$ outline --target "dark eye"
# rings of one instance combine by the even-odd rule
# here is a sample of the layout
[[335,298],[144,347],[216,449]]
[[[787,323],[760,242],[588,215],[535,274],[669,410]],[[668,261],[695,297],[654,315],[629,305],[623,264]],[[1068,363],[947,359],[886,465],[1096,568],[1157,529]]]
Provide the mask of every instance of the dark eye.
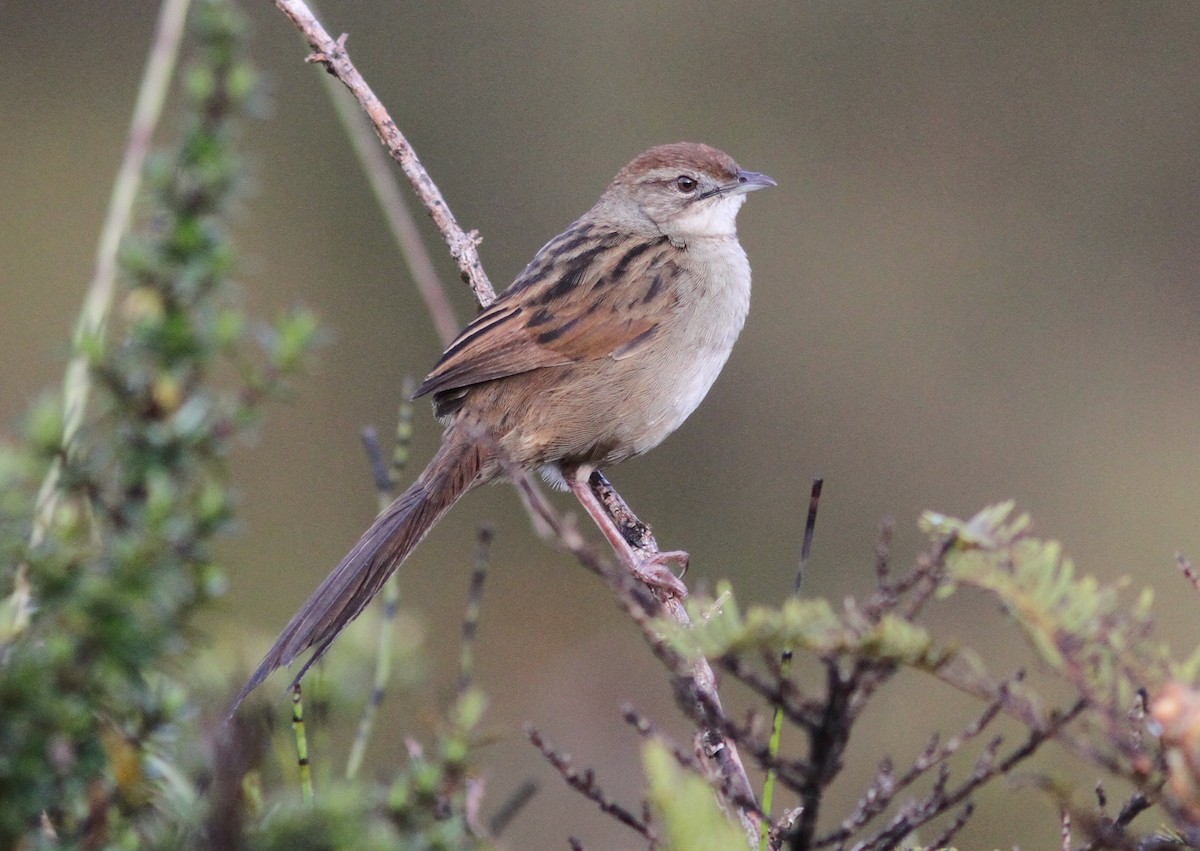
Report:
[[698,184],[697,180],[687,175],[681,175],[676,178],[675,183],[676,188],[681,192],[686,193],[690,193],[695,190]]

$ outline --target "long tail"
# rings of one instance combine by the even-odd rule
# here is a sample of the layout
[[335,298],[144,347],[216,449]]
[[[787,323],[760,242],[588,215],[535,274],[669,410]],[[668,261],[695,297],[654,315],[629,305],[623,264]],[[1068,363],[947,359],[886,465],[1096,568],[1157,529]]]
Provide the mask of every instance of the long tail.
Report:
[[316,648],[292,682],[299,682],[311,666],[326,652],[337,635],[362,612],[388,579],[436,523],[478,480],[487,459],[487,450],[452,426],[446,433],[441,448],[414,484],[378,515],[373,524],[289,622],[239,694],[231,709],[235,711],[245,697],[276,669],[289,664],[310,647]]

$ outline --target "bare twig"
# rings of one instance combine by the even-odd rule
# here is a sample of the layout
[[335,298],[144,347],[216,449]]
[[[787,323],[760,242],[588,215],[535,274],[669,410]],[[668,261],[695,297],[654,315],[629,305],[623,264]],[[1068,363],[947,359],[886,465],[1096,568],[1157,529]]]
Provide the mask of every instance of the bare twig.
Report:
[[1045,728],[1031,730],[1024,743],[1002,760],[996,759],[1000,745],[999,738],[992,740],[977,761],[971,775],[954,789],[947,789],[949,775],[946,763],[940,765],[941,772],[932,792],[924,799],[901,811],[886,828],[861,844],[861,848],[890,848],[929,820],[958,806],[968,804],[970,797],[976,790],[996,776],[1006,775],[1018,764],[1028,758],[1049,740],[1056,738],[1057,734],[1087,708],[1086,701],[1079,700],[1063,713],[1054,716]]
[[1200,576],[1192,563],[1184,554],[1180,552],[1175,555],[1177,565],[1180,570],[1192,585],[1194,589],[1200,592]]
[[536,793],[538,789],[537,784],[531,780],[524,780],[508,798],[489,821],[488,826],[488,835],[493,838],[498,838],[515,817],[528,803]]
[[[823,486],[823,479],[817,478],[812,481],[809,505],[801,550],[800,558],[794,582],[794,594],[799,594],[811,555],[811,549],[815,531],[815,524]],[[790,649],[787,654],[790,656]]]
[[935,765],[946,762],[967,743],[980,735],[998,715],[1008,699],[1008,690],[1006,686],[1002,686],[1001,694],[984,708],[980,715],[958,734],[938,748],[936,739],[931,739],[930,745],[922,755],[916,759],[910,769],[895,782],[894,792],[898,792],[912,784],[920,775]]
[[895,528],[895,522],[893,518],[887,517],[880,524],[875,553],[875,570],[878,584],[882,586],[887,585],[890,575],[891,546]]
[[[1125,803],[1115,818],[1110,818],[1106,813],[1106,794],[1101,784],[1096,784],[1097,806],[1095,811],[1068,809],[1068,813],[1077,833],[1090,837],[1087,842],[1078,847],[1078,851],[1097,851],[1101,849],[1127,849],[1141,851],[1156,849],[1174,849],[1184,847],[1183,842],[1189,842],[1188,847],[1196,847],[1196,836],[1153,836],[1139,839],[1130,835],[1126,829],[1136,816],[1153,806],[1152,798],[1140,791],[1134,793]],[[1146,790],[1152,795],[1156,796],[1162,785],[1156,784],[1152,790]]]
[[379,443],[378,433],[373,427],[367,426],[362,431],[360,436],[377,493],[390,495],[393,484],[388,465]]
[[704,767],[699,761],[694,753],[684,749],[676,742],[666,737],[657,730],[653,723],[631,704],[627,703],[622,706],[621,711],[622,718],[644,739],[657,741],[667,748],[680,766],[687,770],[700,774],[704,774]]
[[570,757],[559,752],[543,738],[538,730],[531,725],[526,725],[525,731],[529,739],[539,750],[550,764],[557,770],[569,787],[576,790],[595,803],[601,811],[615,818],[653,843],[657,838],[653,827],[645,820],[637,816],[625,808],[609,799],[597,782],[591,769],[586,769],[581,772],[575,769]]
[[772,705],[781,707],[788,720],[804,729],[819,724],[822,702],[803,697],[794,682],[786,678],[777,668],[770,677],[757,670],[748,662],[734,653],[719,658],[718,662],[721,667],[749,687]]
[[320,63],[349,89],[366,113],[376,132],[394,160],[398,163],[443,236],[449,251],[480,304],[486,307],[495,300],[495,292],[483,269],[477,250],[478,236],[465,232],[457,222],[440,191],[421,164],[412,147],[391,118],[383,105],[350,61],[345,48],[346,35],[335,40],[329,35],[303,0],[276,0],[276,6],[293,21],[315,52],[308,60]]
[[938,849],[951,847],[951,841],[964,827],[974,813],[975,807],[974,803],[968,802],[959,812],[951,823],[933,841],[928,847]]
[[1136,816],[1148,809],[1154,804],[1145,794],[1138,792],[1132,795],[1122,807],[1114,821],[1115,825],[1121,828],[1128,826]]

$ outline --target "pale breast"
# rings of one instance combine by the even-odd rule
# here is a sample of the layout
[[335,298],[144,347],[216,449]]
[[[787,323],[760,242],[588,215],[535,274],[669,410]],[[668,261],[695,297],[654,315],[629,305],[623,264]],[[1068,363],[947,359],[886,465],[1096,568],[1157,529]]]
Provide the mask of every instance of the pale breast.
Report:
[[682,424],[706,396],[726,362],[748,314],[750,298],[750,268],[744,252],[736,239],[706,240],[689,245],[683,274],[678,282],[678,298],[669,321],[664,322],[663,332],[626,368],[613,376],[626,398],[637,399],[620,431],[631,456],[655,447]]
[[678,269],[655,300],[656,330],[640,344],[622,348],[607,356],[560,366],[545,367],[510,379],[485,382],[471,389],[469,406],[485,421],[495,420],[498,412],[506,412],[490,427],[512,459],[522,464],[590,463],[603,468],[654,448],[681,425],[705,397],[726,362],[748,314],[750,294],[750,269],[745,254],[734,236],[697,241],[673,256]]

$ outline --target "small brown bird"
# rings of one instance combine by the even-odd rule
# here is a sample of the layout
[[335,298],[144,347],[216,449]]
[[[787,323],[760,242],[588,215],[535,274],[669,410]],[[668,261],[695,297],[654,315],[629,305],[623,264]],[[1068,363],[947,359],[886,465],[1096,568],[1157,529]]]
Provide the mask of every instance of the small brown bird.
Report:
[[[358,615],[431,528],[465,492],[502,476],[506,464],[541,472],[550,483],[571,489],[611,539],[602,510],[586,483],[593,471],[650,450],[672,433],[702,401],[727,359],[749,311],[751,269],[736,234],[735,218],[748,192],[776,184],[764,174],[742,170],[729,155],[704,144],[678,143],[651,148],[620,170],[594,207],[542,248],[505,292],[461,332],[414,395],[432,395],[436,416],[447,426],[440,449],[413,485],[386,508],[283,630],[238,697],[238,703],[277,668],[316,648],[295,679],[299,681],[345,626]],[[687,591],[662,562],[687,555],[665,552],[650,563],[632,565],[642,580],[681,597]]]

